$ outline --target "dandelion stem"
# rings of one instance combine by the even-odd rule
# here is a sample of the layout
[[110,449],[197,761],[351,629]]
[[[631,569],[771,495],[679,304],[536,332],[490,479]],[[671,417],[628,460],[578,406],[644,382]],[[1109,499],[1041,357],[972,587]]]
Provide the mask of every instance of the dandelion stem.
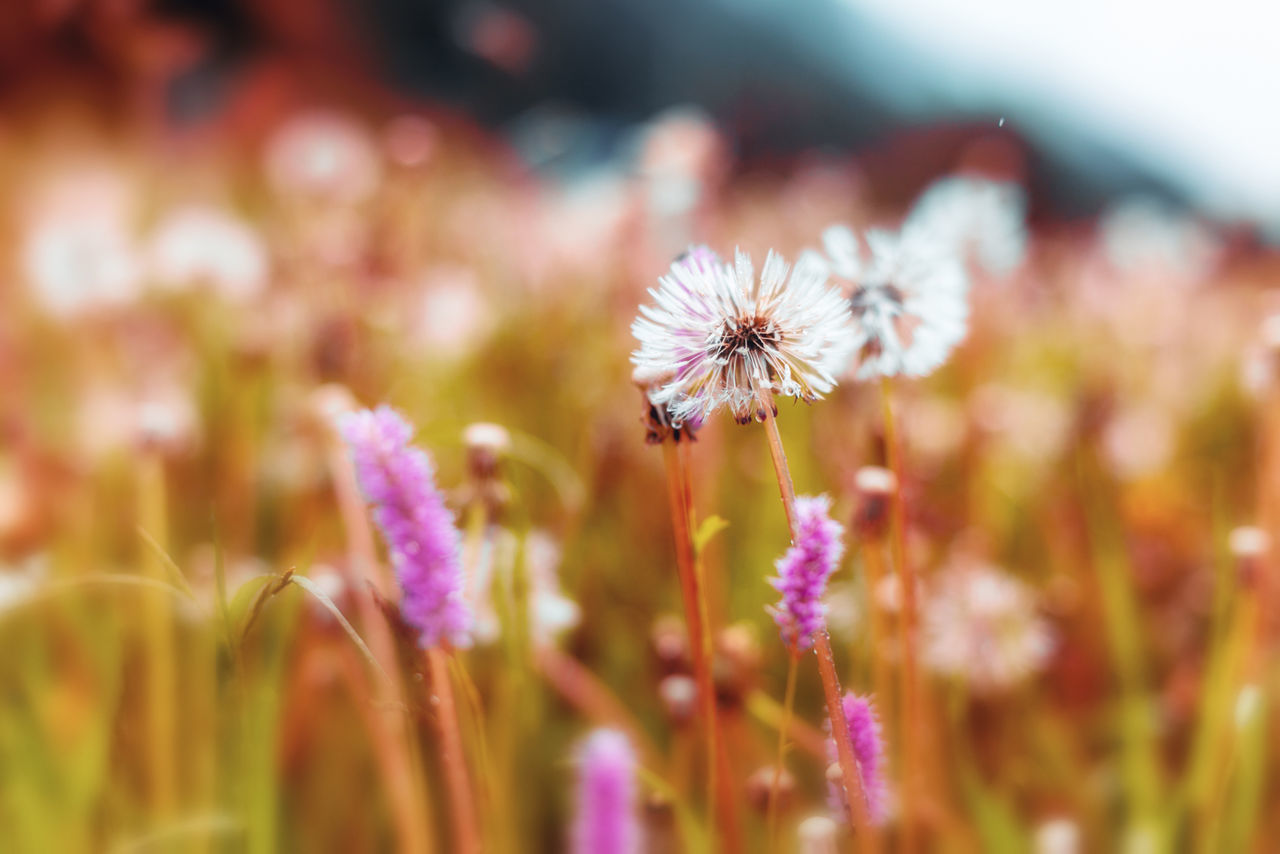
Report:
[[454,696],[449,676],[447,653],[439,647],[430,647],[426,651],[441,747],[441,754],[449,796],[454,845],[453,850],[462,854],[474,854],[480,850],[475,809],[463,751]]
[[713,807],[726,847],[733,851],[739,848],[731,793],[728,789],[727,758],[723,753],[716,717],[715,696],[711,668],[711,643],[706,620],[707,611],[696,563],[691,530],[691,488],[686,468],[674,442],[663,442],[663,449],[672,524],[676,541],[677,565],[690,641],[700,712],[707,742],[707,769],[708,801]]
[[918,792],[917,787],[921,784],[922,740],[924,736],[920,719],[920,685],[917,658],[917,626],[918,616],[916,575],[907,558],[905,538],[905,483],[899,438],[892,403],[892,380],[885,376],[882,380],[882,399],[887,463],[896,480],[897,486],[891,497],[890,522],[891,532],[890,547],[901,588],[901,610],[898,625],[902,659],[900,721],[899,736],[903,751],[902,813],[903,819],[903,850],[909,854],[918,849],[919,842],[916,825]]
[[794,702],[799,656],[795,650],[790,650],[786,685],[784,696],[782,722],[778,732],[778,742],[777,759],[770,788],[767,817],[768,839],[768,847],[770,851],[777,851],[777,822],[778,796],[780,781],[784,771],[788,731],[790,727],[794,709]]
[[[852,824],[856,831],[863,831],[864,841],[868,850],[874,851],[878,848],[876,835],[870,832],[867,804],[853,747],[843,713],[842,694],[828,635],[824,631],[815,633],[814,642],[833,736],[835,740],[839,765],[851,813]],[[794,487],[768,392],[758,390],[757,394],[762,407],[772,460],[788,522],[792,543],[797,540]]]
[[794,486],[779,432],[771,394],[763,389],[756,392],[764,414],[764,423],[770,449],[771,457],[792,541],[794,542],[796,534],[796,523],[795,506],[796,500]]

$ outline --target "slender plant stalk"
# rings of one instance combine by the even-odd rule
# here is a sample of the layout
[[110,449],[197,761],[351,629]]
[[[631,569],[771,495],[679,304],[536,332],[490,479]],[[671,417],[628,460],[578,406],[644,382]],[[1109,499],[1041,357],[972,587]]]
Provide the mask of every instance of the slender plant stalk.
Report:
[[426,783],[417,760],[419,754],[417,740],[409,723],[408,704],[394,637],[373,595],[374,590],[385,599],[394,600],[394,581],[376,558],[375,541],[359,491],[354,470],[344,445],[333,435],[328,440],[329,467],[348,543],[348,584],[355,594],[364,639],[388,678],[373,681],[376,701],[380,714],[365,718],[371,728],[370,737],[387,791],[400,848],[406,852],[427,852],[432,848]]
[[[175,809],[177,781],[176,758],[177,754],[177,671],[172,603],[165,593],[157,591],[144,595],[144,632],[147,667],[147,685],[149,764],[149,799],[155,818],[169,817]],[[138,501],[139,523],[162,551],[166,548],[167,531],[165,478],[162,459],[156,450],[148,450],[143,453],[139,464]],[[169,581],[164,562],[149,550],[145,550],[142,558],[148,577],[158,581]]]
[[770,789],[767,814],[768,842],[768,850],[777,851],[777,815],[780,780],[783,775],[787,744],[787,737],[793,715],[799,656],[795,650],[790,650],[781,726],[778,731],[778,746],[776,763]]
[[918,615],[916,575],[907,558],[904,491],[905,483],[900,444],[892,403],[892,381],[885,376],[882,380],[883,415],[887,463],[897,482],[890,504],[890,542],[891,552],[901,587],[902,598],[898,625],[901,659],[900,741],[903,751],[902,819],[904,852],[910,854],[919,848],[917,823],[919,787],[922,783],[921,764],[924,733],[920,716],[920,684],[917,655]]
[[768,392],[760,391],[758,395],[765,417],[764,421],[773,465],[788,525],[789,534],[794,543],[796,530],[795,507],[796,499],[794,486],[778,429],[773,402]]
[[708,803],[712,805],[724,846],[728,850],[740,850],[736,817],[726,771],[727,759],[724,755],[717,725],[714,686],[711,669],[711,644],[705,618],[707,613],[693,545],[691,527],[691,487],[679,453],[673,442],[663,442],[663,450],[670,509],[676,543],[677,561],[686,620],[688,627],[700,713],[707,744],[707,771]]
[[888,660],[883,653],[886,647],[889,630],[883,609],[879,607],[876,599],[877,591],[886,572],[882,540],[867,541],[861,551],[863,556],[866,585],[866,607],[870,637],[869,652],[873,692],[883,719],[890,719],[896,706]]
[[654,766],[659,754],[646,734],[626,705],[590,670],[573,657],[566,654],[553,645],[549,644],[535,650],[535,660],[539,671],[550,686],[572,706],[595,724],[613,727],[624,732],[640,752],[645,765]]
[[[866,799],[856,758],[844,716],[841,690],[828,635],[825,631],[815,634],[814,641],[832,733],[836,744],[839,765],[851,813],[852,825],[861,836],[867,851],[878,851],[878,840],[869,823]],[[774,468],[787,517],[792,543],[796,540],[794,488],[773,409],[772,402],[767,392],[758,392],[764,413],[764,422]]]
[[440,740],[441,754],[449,797],[454,851],[460,854],[476,854],[480,848],[475,808],[463,750],[452,686],[449,675],[448,654],[440,647],[430,647],[426,652]]
[[833,737],[835,742],[845,791],[850,811],[852,826],[862,833],[868,850],[874,850],[876,837],[869,820],[867,802],[860,771],[843,711],[842,695],[828,633],[824,631],[815,635],[814,644]]

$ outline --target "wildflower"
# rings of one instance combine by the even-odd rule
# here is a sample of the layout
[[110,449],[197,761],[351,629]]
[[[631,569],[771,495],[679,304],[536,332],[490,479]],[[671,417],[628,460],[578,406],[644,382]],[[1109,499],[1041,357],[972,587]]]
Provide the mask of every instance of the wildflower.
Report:
[[557,572],[562,552],[555,540],[545,531],[534,529],[525,536],[522,543],[508,530],[498,530],[490,538],[477,558],[472,579],[475,608],[474,636],[477,642],[484,644],[496,641],[501,635],[501,625],[495,600],[500,596],[508,609],[513,608],[513,569],[517,561],[522,561],[525,578],[530,640],[537,648],[553,643],[557,637],[578,625],[582,615],[578,604],[562,593]]
[[23,250],[24,271],[38,301],[46,311],[60,317],[69,317],[130,302],[138,295],[139,267],[131,238],[121,222],[67,211],[55,213],[36,221],[26,235]]
[[659,373],[647,368],[636,368],[632,374],[632,381],[641,392],[644,404],[644,414],[640,421],[645,425],[646,433],[645,439],[648,444],[660,444],[669,439],[675,442],[696,441],[696,433],[701,425],[701,418],[697,417],[682,422],[674,421],[666,404],[655,403],[653,395],[673,378],[672,372]]
[[808,252],[805,257],[822,260],[835,276],[855,283],[848,303],[854,320],[853,351],[858,354],[857,379],[894,375],[923,376],[938,368],[966,334],[968,311],[967,297],[968,279],[962,264],[952,248],[925,229],[908,223],[898,232],[876,229],[865,232],[870,258],[863,264],[857,253],[857,238],[843,226],[830,227],[824,235],[827,258]]
[[802,820],[797,827],[798,854],[835,854],[838,850],[838,825],[827,816],[815,815]]
[[631,854],[639,850],[639,830],[634,808],[635,794],[634,780],[636,761],[631,745],[622,733],[605,728],[593,732],[583,744],[579,754],[577,811],[572,834],[571,850],[577,854]]
[[802,496],[797,498],[795,509],[797,534],[794,543],[775,564],[778,576],[770,580],[771,585],[782,594],[782,600],[770,610],[786,643],[794,649],[803,649],[812,645],[812,635],[825,629],[825,606],[822,601],[828,579],[838,566],[844,550],[842,525],[830,518],[830,499],[823,495],[818,497]]
[[641,346],[631,355],[635,367],[658,374],[669,373],[671,378],[648,395],[655,405],[667,407],[674,424],[705,416],[726,406],[741,424],[764,416],[760,395],[772,392],[810,402],[834,388],[836,373],[852,353],[852,328],[846,305],[837,291],[827,286],[823,266],[803,258],[792,270],[779,254],[769,252],[758,283],[750,257],[739,250],[733,269],[696,250],[673,263],[668,275],[660,278],[660,288],[650,290],[657,307],[643,306],[631,329]]
[[58,175],[42,183],[21,205],[20,220],[24,225],[20,254],[22,270],[38,306],[51,315],[64,320],[131,303],[140,293],[140,267],[133,231],[139,205],[135,179],[117,165],[105,162],[75,164],[63,167]]
[[459,537],[452,517],[434,483],[434,465],[426,452],[408,445],[412,432],[410,424],[393,409],[384,405],[375,410],[364,410],[340,416],[339,429],[351,449],[361,490],[374,508],[374,518],[390,550],[392,563],[404,595],[400,609],[406,621],[418,632],[424,649],[447,641],[458,647],[469,645],[472,622],[471,612],[464,599]]
[[[850,692],[843,697],[842,710],[849,733],[867,807],[867,817],[873,825],[883,824],[889,816],[890,802],[885,770],[885,745],[878,716],[871,698],[857,695]],[[828,757],[835,762],[836,748],[834,738],[827,738]],[[839,784],[834,782],[832,796],[838,806],[843,803]],[[836,812],[847,815],[849,811],[841,806]]]
[[922,608],[922,659],[936,672],[965,679],[973,690],[982,693],[992,692],[1009,686],[1043,668],[1052,650],[1052,637],[1048,624],[1036,613],[1033,591],[1019,580],[998,569],[988,566],[959,565],[940,572]]
[[278,129],[267,144],[265,168],[273,188],[282,195],[322,197],[339,204],[357,204],[373,194],[381,178],[381,164],[377,147],[368,130],[356,120],[339,113],[318,111],[296,115]]
[[1228,549],[1235,560],[1237,581],[1246,589],[1255,590],[1265,571],[1266,558],[1270,550],[1270,535],[1263,529],[1251,526],[1242,526],[1234,529],[1230,532],[1228,540]]
[[266,251],[257,233],[246,223],[227,212],[215,207],[191,206],[170,212],[157,227],[151,238],[149,250],[152,275],[160,286],[172,290],[187,290],[203,285],[211,287],[216,293],[233,300],[252,298],[266,286],[268,270]]
[[919,197],[907,217],[908,224],[933,236],[962,257],[972,255],[983,269],[994,275],[1006,275],[1019,265],[1025,257],[1028,239],[1025,225],[1026,197],[1022,189],[1013,183],[966,176],[952,176],[935,181]]
[[1033,849],[1036,854],[1077,854],[1081,850],[1080,829],[1076,822],[1066,817],[1056,817],[1044,821],[1036,827],[1033,838]]

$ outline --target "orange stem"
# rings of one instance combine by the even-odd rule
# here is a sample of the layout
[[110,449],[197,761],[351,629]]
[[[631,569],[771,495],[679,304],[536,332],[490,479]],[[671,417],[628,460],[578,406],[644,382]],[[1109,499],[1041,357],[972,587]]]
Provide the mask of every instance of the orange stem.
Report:
[[677,564],[688,631],[700,712],[707,741],[707,771],[708,799],[714,808],[725,849],[732,851],[741,850],[741,844],[737,830],[737,818],[730,785],[728,763],[719,734],[714,686],[711,665],[711,641],[706,622],[706,608],[692,540],[691,493],[690,479],[674,442],[663,442],[663,449],[670,509],[676,542]]
[[892,407],[892,383],[886,376],[882,381],[883,412],[887,461],[897,483],[890,504],[891,551],[901,586],[902,608],[898,625],[902,659],[901,682],[902,696],[900,734],[904,758],[902,795],[903,849],[908,854],[918,850],[919,842],[916,824],[918,792],[917,787],[921,784],[922,742],[924,735],[920,719],[920,686],[917,657],[917,626],[918,616],[916,575],[907,558],[905,526],[905,484],[899,439]]
[[430,647],[426,653],[435,704],[436,717],[441,745],[441,754],[449,796],[454,844],[454,850],[462,854],[473,854],[480,851],[476,814],[461,739],[453,691],[448,672],[447,652],[438,647]]

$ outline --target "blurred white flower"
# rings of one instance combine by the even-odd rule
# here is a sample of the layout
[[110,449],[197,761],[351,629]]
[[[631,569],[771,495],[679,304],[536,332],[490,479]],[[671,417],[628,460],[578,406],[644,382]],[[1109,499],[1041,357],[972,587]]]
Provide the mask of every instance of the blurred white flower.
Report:
[[1022,188],[1012,183],[965,176],[952,176],[935,181],[918,198],[907,218],[910,227],[917,228],[941,241],[961,257],[972,255],[981,267],[991,274],[1003,276],[1015,269],[1025,258],[1028,241],[1026,226],[1026,196]]
[[1121,272],[1143,274],[1166,282],[1189,283],[1203,279],[1212,269],[1221,253],[1219,242],[1207,229],[1188,214],[1180,212],[1170,205],[1151,198],[1133,197],[1118,203],[1099,218],[1098,227],[1104,251],[1110,264]]
[[[861,261],[856,235],[840,225],[827,229],[823,236],[827,266],[834,275],[853,284],[849,303],[854,320],[854,349],[858,355],[856,373],[858,379],[895,375],[924,376],[940,366],[967,332],[968,304],[967,299],[968,277],[955,251],[943,240],[919,227],[907,225],[900,231],[873,229],[865,233],[870,259]],[[815,253],[807,253],[804,258],[817,257]]]
[[258,234],[248,223],[217,207],[205,206],[187,206],[170,211],[156,226],[149,243],[149,257],[151,273],[156,285],[164,290],[187,291],[204,285],[230,300],[246,300],[256,295],[266,286],[268,271],[267,250]]
[[67,166],[40,187],[24,207],[21,218],[26,225],[21,248],[21,265],[36,301],[50,314],[66,318],[131,302],[140,294],[141,270],[132,229],[137,206],[136,192],[128,174],[108,164]]
[[[524,537],[522,560],[528,592],[528,612],[530,639],[537,647],[552,643],[563,632],[576,626],[580,620],[580,609],[577,603],[563,595],[559,586],[558,567],[561,555],[559,546],[549,534],[540,530],[532,530]],[[502,627],[494,597],[501,597],[508,602],[506,607],[511,608],[512,580],[511,574],[517,559],[517,536],[505,529],[494,529],[477,560],[470,584],[472,604],[475,616],[474,638],[478,644],[492,643],[500,637]]]
[[669,372],[673,379],[649,395],[655,405],[665,405],[677,421],[703,418],[720,407],[727,407],[741,424],[765,415],[757,393],[770,392],[811,402],[834,389],[835,375],[851,355],[853,339],[847,304],[838,291],[828,286],[824,269],[807,255],[792,270],[780,255],[770,251],[758,281],[749,255],[738,250],[733,269],[716,258],[695,264],[677,260],[660,280],[660,287],[649,291],[657,306],[642,305],[631,330],[641,345],[632,355],[633,365],[659,375]]
[[278,128],[267,144],[265,166],[269,180],[276,192],[286,195],[316,196],[340,204],[356,204],[371,196],[381,179],[381,166],[378,147],[368,129],[351,117],[336,112],[316,111],[294,116]]
[[1043,463],[1055,459],[1065,445],[1070,435],[1072,414],[1068,406],[1060,397],[1036,390],[1022,389],[996,383],[988,383],[975,390],[970,401],[969,410],[976,426],[998,439],[1000,448],[1009,450],[1025,461]]
[[1054,818],[1043,822],[1036,827],[1033,846],[1034,854],[1077,854],[1080,850],[1080,830],[1075,822],[1067,818]]
[[37,596],[48,581],[47,558],[43,555],[35,555],[16,565],[0,567],[0,615],[17,608]]
[[467,267],[442,266],[428,270],[423,280],[420,301],[415,312],[408,316],[410,340],[425,353],[447,359],[458,358],[471,352],[484,341],[493,324],[493,312],[474,271]]
[[938,673],[964,680],[975,693],[985,693],[1007,688],[1043,668],[1053,649],[1052,633],[1047,622],[1037,614],[1035,592],[1025,584],[997,567],[957,562],[936,575],[924,599],[921,617],[921,657],[928,667]]

